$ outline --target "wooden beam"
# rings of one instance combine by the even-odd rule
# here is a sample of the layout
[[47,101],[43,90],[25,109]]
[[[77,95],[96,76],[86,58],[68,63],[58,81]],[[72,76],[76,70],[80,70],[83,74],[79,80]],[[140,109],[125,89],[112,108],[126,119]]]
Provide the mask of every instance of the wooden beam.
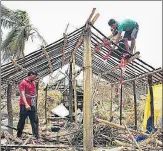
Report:
[[[7,105],[8,119],[8,125],[12,127],[13,127],[13,115],[12,102],[11,97],[12,99],[12,85],[10,84],[8,84],[7,91]],[[8,132],[11,134],[13,134],[13,130],[9,128],[8,127]]]
[[92,26],[96,21],[100,15],[98,12],[92,20],[91,22]]
[[26,148],[70,148],[70,146],[66,145],[41,145],[35,144],[21,145],[17,145],[10,144],[6,145],[1,145],[1,148],[6,148],[4,149],[9,148],[21,148],[19,147]]
[[[123,88],[121,83],[120,85],[120,125],[122,125],[122,94],[123,90],[122,92]],[[121,71],[121,78],[122,76],[122,69]]]
[[110,121],[112,118],[112,110],[113,98],[113,85],[111,83],[111,93],[110,106]]
[[137,103],[136,94],[136,90],[135,81],[133,81],[133,88],[134,102],[134,108],[135,122],[135,130],[137,130]]
[[[156,73],[163,72],[163,69],[159,69],[157,70],[151,71],[138,76],[135,78],[128,79],[123,81],[123,83],[125,83],[129,82],[143,78],[149,75],[152,75]],[[119,84],[119,82],[114,82],[116,83],[111,83],[114,84]]]
[[66,28],[64,33],[63,34],[64,41],[63,45],[62,54],[62,67],[64,65],[65,55],[65,50],[67,43],[67,33],[66,35],[67,31],[69,24],[68,24]]
[[39,81],[37,81],[36,84],[36,95],[37,93],[36,102],[36,112],[37,110],[38,102],[37,104],[38,100],[38,95],[39,85]]
[[[96,118],[95,118],[98,122],[103,123],[117,129],[127,130],[126,129],[124,126],[117,124],[104,120]],[[130,129],[129,128],[130,132],[141,135],[149,137],[150,136],[152,136],[144,132],[140,132],[135,130]]]
[[83,110],[83,143],[84,151],[93,151],[93,117],[92,110],[93,106],[92,99],[92,65],[91,48],[91,40],[90,33],[91,33],[89,29],[88,28],[87,33],[85,30],[84,39],[84,57],[83,61],[84,65],[84,73],[83,71],[84,77],[84,94],[83,99],[84,97]]
[[72,94],[73,96],[73,91],[72,78],[72,62],[70,62],[70,66],[69,75],[69,113],[70,121],[73,122],[73,99]]
[[47,93],[48,83],[45,89],[45,123],[47,127]]
[[73,71],[73,76],[74,74],[73,79],[73,86],[74,92],[73,90],[74,94],[74,104],[75,116],[75,120],[76,128],[78,128],[77,124],[78,126],[77,121],[77,96],[76,92],[77,94],[76,89],[76,76],[74,75],[75,71],[75,55],[73,55],[73,69],[72,67]]
[[148,75],[148,82],[149,86],[150,98],[150,110],[151,116],[152,128],[154,128],[154,102],[153,91],[152,84],[153,86],[152,81],[152,75]]
[[72,62],[72,56],[75,55],[76,52],[81,45],[83,41],[84,37],[83,36],[83,34],[79,39],[76,45],[75,46],[74,50],[72,52],[71,59],[70,57],[70,62]]
[[[78,41],[73,51],[72,50],[72,54],[70,60],[71,61],[72,61],[72,57],[76,52],[78,48],[79,48],[83,41],[84,37],[82,34]],[[85,31],[88,27],[90,28],[90,26],[89,26],[88,25],[88,24],[91,20],[95,12],[96,8],[93,8],[93,9],[85,24],[86,26],[85,27]],[[94,24],[97,19],[99,16],[99,14],[95,14],[97,15],[93,18],[92,23]]]

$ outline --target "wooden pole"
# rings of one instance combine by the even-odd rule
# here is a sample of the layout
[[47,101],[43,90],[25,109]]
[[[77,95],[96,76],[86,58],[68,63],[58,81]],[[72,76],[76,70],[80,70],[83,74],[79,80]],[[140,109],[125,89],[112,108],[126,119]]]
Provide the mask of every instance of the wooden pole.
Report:
[[70,148],[70,146],[66,145],[41,145],[35,144],[21,145],[7,144],[9,145],[1,145],[1,147],[6,148],[21,148],[19,147],[26,148]]
[[[126,128],[124,126],[117,124],[104,120],[96,118],[95,118],[98,122],[103,123],[110,126],[111,127],[115,127],[113,128],[125,130]],[[146,134],[148,133],[136,131],[132,129],[128,129],[130,130],[130,132],[140,135],[147,136],[148,137],[152,135]]]
[[[122,84],[120,84],[120,125],[122,125]],[[122,69],[121,71],[121,77],[122,75]]]
[[135,130],[137,130],[137,105],[136,94],[136,90],[135,81],[133,81],[133,87],[134,101],[134,106],[135,120]]
[[[7,91],[7,104],[8,118],[8,125],[12,127],[13,127],[13,117],[12,102],[11,98],[12,96],[12,85],[10,84],[8,84]],[[13,130],[9,128],[8,127],[8,131],[12,136],[13,134]]]
[[47,95],[48,83],[45,89],[45,122],[47,126]]
[[149,86],[150,98],[150,109],[152,124],[152,128],[154,128],[154,99],[153,94],[152,81],[152,75],[148,75],[148,82]]
[[93,105],[92,100],[92,65],[91,48],[90,29],[88,28],[86,32],[85,30],[84,37],[84,70],[83,74],[84,72],[84,94],[83,99],[84,97],[83,110],[83,143],[84,151],[93,151],[93,125],[92,108]]
[[110,106],[110,121],[112,118],[112,108],[113,96],[113,91],[112,93],[113,89],[113,85],[111,83],[111,93]]
[[[75,115],[75,119],[76,129],[77,127],[77,99],[76,92],[77,94],[76,89],[76,78],[74,74],[73,82],[74,96],[74,105]],[[73,56],[73,75],[75,72],[75,53]]]
[[[123,83],[131,82],[132,81],[140,79],[149,75],[151,75],[161,72],[163,72],[163,69],[160,69],[156,70],[148,72],[136,77],[137,78],[128,79],[123,81]],[[120,82],[114,82],[116,83],[111,83],[113,84],[117,84]]]
[[73,104],[72,100],[73,100],[72,96],[73,92],[72,79],[72,62],[70,62],[70,66],[69,77],[69,115],[71,123],[73,120]]
[[38,98],[38,93],[39,85],[39,81],[37,81],[36,84],[36,95],[37,93],[36,102],[36,110],[37,112],[37,108],[38,102],[37,104]]

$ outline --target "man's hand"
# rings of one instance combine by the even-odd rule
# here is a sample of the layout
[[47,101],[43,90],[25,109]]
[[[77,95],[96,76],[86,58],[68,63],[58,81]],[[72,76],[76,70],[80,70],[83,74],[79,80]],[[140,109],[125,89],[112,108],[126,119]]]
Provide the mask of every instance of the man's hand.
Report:
[[25,107],[27,111],[32,109],[31,108],[28,104],[27,104],[26,103]]

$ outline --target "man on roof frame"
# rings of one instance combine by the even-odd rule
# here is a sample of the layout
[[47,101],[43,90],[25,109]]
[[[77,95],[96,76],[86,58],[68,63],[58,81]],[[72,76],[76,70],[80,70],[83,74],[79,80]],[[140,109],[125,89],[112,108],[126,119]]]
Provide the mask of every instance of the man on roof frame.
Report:
[[[108,22],[108,24],[112,29],[116,31],[116,28],[118,32],[117,35],[115,42],[115,44],[118,44],[118,43],[121,38],[122,31],[126,31],[125,32],[123,39],[125,46],[126,50],[131,53],[133,54],[133,50],[135,46],[135,43],[139,29],[139,27],[138,23],[130,19],[126,19],[121,22],[118,22],[114,19],[110,19]],[[131,40],[131,48],[129,49],[128,41]],[[113,48],[114,50],[115,46],[114,44]]]

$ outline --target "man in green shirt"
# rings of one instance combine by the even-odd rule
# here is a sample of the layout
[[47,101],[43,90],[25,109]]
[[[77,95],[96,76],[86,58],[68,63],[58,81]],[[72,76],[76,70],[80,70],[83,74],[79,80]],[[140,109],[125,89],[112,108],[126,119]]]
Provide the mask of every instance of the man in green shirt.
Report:
[[[126,31],[125,32],[123,39],[126,49],[126,50],[131,52],[132,54],[133,52],[133,50],[135,46],[135,39],[136,39],[139,28],[139,25],[137,24],[138,23],[130,19],[126,19],[121,22],[117,22],[116,20],[112,19],[111,18],[108,22],[108,25],[115,30],[117,29],[118,32],[117,37],[115,41],[115,44],[118,44],[119,40],[121,39],[121,35],[122,31]],[[129,48],[128,41],[131,40],[131,47],[129,51]],[[114,50],[115,46],[114,44],[113,48]]]

